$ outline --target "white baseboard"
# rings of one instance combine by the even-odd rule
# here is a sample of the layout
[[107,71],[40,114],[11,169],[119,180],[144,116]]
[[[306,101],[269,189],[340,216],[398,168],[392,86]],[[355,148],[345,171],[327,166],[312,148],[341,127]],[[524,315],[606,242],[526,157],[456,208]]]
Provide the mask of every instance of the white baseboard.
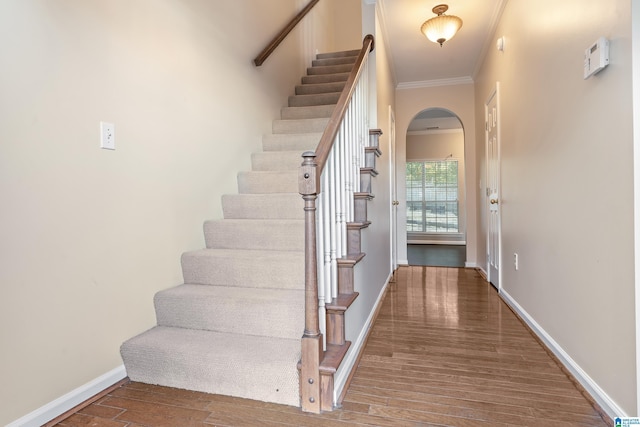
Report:
[[479,268],[478,264],[475,262],[465,262],[465,268]]
[[127,377],[124,365],[122,365],[81,386],[59,398],[14,421],[5,427],[39,427],[61,415],[109,387]]
[[399,266],[408,266],[409,264],[408,260],[397,260],[398,267]]
[[484,280],[487,281],[488,277],[488,275],[486,271],[484,270],[482,266],[476,265],[476,267],[475,267],[479,273],[483,276]]
[[430,240],[426,239],[428,240],[407,240],[407,244],[418,245],[451,245],[451,246],[455,245],[462,246],[466,245],[466,241],[443,240]]
[[561,362],[571,373],[574,377],[594,399],[612,420],[616,417],[628,417],[624,410],[617,405],[598,385],[562,348],[506,291],[501,290],[500,295],[505,302],[519,315]]
[[349,352],[342,363],[338,371],[334,377],[334,394],[333,399],[335,404],[343,391],[350,373],[364,344],[374,319],[373,318],[378,308],[381,303],[392,276],[389,275],[377,298],[375,303],[361,331],[356,340],[352,344]]

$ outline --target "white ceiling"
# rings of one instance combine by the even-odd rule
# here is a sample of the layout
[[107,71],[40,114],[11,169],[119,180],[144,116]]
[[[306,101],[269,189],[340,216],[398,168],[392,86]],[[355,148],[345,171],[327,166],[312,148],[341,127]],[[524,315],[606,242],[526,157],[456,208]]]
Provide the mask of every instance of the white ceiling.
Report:
[[[381,6],[383,31],[385,32],[396,81],[399,88],[406,87],[432,86],[448,82],[471,82],[474,75],[480,66],[479,62],[489,47],[495,45],[492,35],[506,0],[377,0]],[[444,2],[450,7],[446,14],[459,16],[463,21],[463,25],[458,33],[441,47],[437,44],[430,41],[419,31],[423,22],[437,15],[432,12],[433,7]]]

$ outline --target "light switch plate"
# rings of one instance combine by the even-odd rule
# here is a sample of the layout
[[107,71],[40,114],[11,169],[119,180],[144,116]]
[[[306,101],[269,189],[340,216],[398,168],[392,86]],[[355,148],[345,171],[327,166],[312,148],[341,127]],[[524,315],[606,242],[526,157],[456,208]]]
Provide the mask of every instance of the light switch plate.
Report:
[[114,124],[104,122],[100,122],[100,147],[104,149],[115,150],[115,131]]

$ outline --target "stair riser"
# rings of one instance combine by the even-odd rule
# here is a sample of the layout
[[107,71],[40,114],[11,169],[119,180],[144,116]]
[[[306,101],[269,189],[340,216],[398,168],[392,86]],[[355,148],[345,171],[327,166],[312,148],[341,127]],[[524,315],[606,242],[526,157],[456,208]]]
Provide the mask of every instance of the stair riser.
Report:
[[367,147],[365,150],[365,167],[370,168],[375,170],[376,168],[376,160],[381,154],[381,152],[375,147]]
[[317,118],[315,119],[289,120],[274,120],[272,126],[272,130],[274,134],[292,134],[315,133],[322,133],[328,124],[329,118]]
[[291,193],[298,192],[298,171],[292,171],[290,172],[242,172],[238,174],[238,187],[240,193],[249,194]]
[[353,66],[357,59],[357,56],[347,56],[343,57],[318,59],[312,61],[312,66],[316,67],[317,66],[324,66],[339,65],[350,64]]
[[302,119],[323,118],[329,118],[333,112],[334,105],[321,105],[319,106],[289,107],[285,107],[281,109],[281,119],[290,120]]
[[347,253],[351,255],[357,254],[361,253],[361,229],[349,229],[348,227],[347,234]]
[[327,322],[326,325],[326,341],[327,345],[334,345],[341,346],[346,343],[345,334],[345,313],[357,298],[360,294],[356,292],[352,294],[340,294],[329,303],[325,305]]
[[344,311],[327,311],[327,336],[326,338],[328,343],[338,345],[343,345],[345,342],[345,332]]
[[316,55],[316,59],[320,60],[321,59],[340,58],[347,57],[351,57],[358,56],[360,52],[360,50],[350,50],[346,51],[334,52],[325,53],[321,53]]
[[367,193],[372,193],[372,181],[373,177],[377,176],[378,172],[374,169],[370,168],[360,168],[360,192]]
[[124,343],[121,352],[129,379],[133,381],[160,385],[209,393],[241,397],[294,406],[299,406],[299,389],[297,363],[300,357],[300,340],[289,340],[247,336],[238,336],[227,334],[178,328],[157,327]]
[[368,217],[367,211],[368,202],[373,199],[373,195],[369,193],[354,193],[354,222],[368,222]]
[[350,294],[354,292],[354,268],[355,264],[338,262],[338,284],[339,288],[338,291],[339,293]]
[[302,197],[296,193],[289,194],[272,194],[262,195],[244,194],[224,195],[222,198],[222,204],[223,214],[225,219],[304,219],[304,203]]
[[313,106],[322,105],[331,105],[337,103],[341,93],[339,92],[332,93],[328,93],[305,95],[298,95],[290,96],[287,104],[291,107]]
[[352,64],[344,64],[342,65],[325,66],[313,67],[307,68],[307,75],[335,74],[336,73],[348,73],[352,70],[353,66]]
[[322,136],[322,132],[316,132],[318,133],[298,134],[276,134],[263,136],[263,151],[297,151],[301,152],[308,151],[315,151],[316,148]]
[[303,162],[302,152],[294,151],[289,152],[265,152],[252,154],[252,171],[286,171],[297,170]]
[[297,220],[217,220],[205,222],[204,229],[206,248],[229,249],[274,250],[289,250],[293,251],[304,250],[304,222]]
[[154,301],[158,326],[164,326],[271,337],[297,339],[302,336],[304,321],[304,290],[261,290],[242,288],[219,287],[204,285],[182,285],[156,294]]
[[184,282],[194,284],[231,286],[244,287],[290,289],[304,289],[304,252],[300,251],[273,252],[251,251],[244,253],[240,251],[228,251],[201,250],[184,253],[181,260]]
[[301,82],[304,84],[317,84],[335,82],[346,82],[349,76],[349,72],[342,73],[335,73],[325,74],[311,75],[302,77]]
[[315,84],[297,85],[295,91],[297,95],[302,95],[321,94],[326,93],[341,92],[344,88],[346,82],[333,82],[329,83],[319,84]]

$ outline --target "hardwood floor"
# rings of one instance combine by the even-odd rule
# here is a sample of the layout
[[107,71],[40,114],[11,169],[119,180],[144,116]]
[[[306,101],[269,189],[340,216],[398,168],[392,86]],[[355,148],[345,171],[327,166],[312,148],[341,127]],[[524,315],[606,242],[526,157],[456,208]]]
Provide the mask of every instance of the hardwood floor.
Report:
[[396,281],[390,285],[341,409],[319,415],[301,413],[299,408],[136,383],[125,384],[61,422],[58,426],[96,426],[100,427],[169,426],[336,426],[359,425],[384,426],[492,426],[508,425],[529,426],[611,426],[610,420],[605,421],[528,330],[500,299],[495,291],[475,270],[438,267],[413,267],[400,267],[396,274]]

